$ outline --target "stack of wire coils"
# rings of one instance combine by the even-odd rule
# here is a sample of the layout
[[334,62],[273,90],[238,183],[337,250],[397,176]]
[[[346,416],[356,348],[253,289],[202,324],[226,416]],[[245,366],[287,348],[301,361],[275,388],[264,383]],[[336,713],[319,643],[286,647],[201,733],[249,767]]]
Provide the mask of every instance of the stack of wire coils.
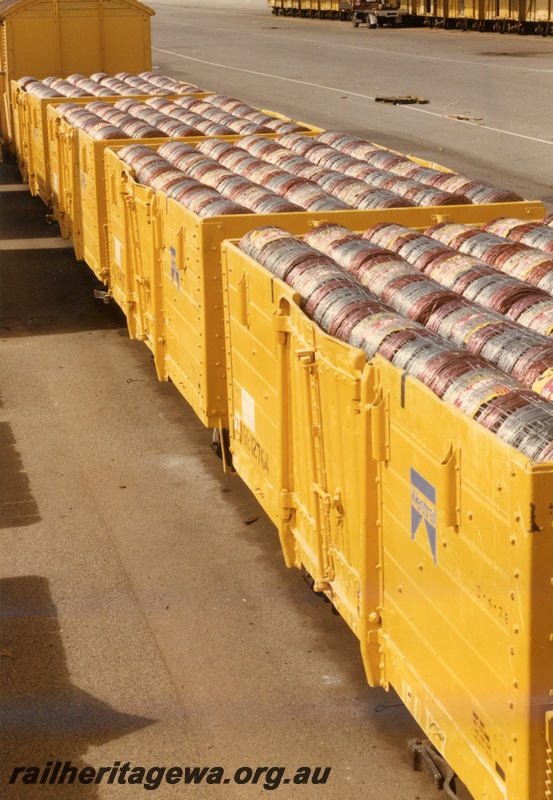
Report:
[[73,74],[64,79],[53,76],[38,80],[30,75],[19,79],[18,83],[29,94],[40,98],[85,97],[93,96],[102,97],[110,97],[120,95],[166,95],[170,94],[183,95],[203,92],[203,90],[192,84],[179,82],[165,76],[150,72],[143,72],[137,75],[126,72],[122,72],[112,75],[102,72],[98,72],[88,77],[81,74]]
[[333,258],[279,228],[266,226],[245,234],[239,248],[301,294],[303,310],[325,331],[365,351],[368,359],[378,353],[402,370],[417,378],[446,402],[456,406],[505,441],[536,461],[547,461],[553,457],[553,407],[549,401],[494,366],[483,356],[460,349],[423,325],[404,316],[367,289],[355,276],[380,272],[379,268],[371,268],[371,251],[375,260],[386,258],[385,253],[367,248],[368,257],[364,262],[361,237],[349,238],[345,229],[331,230],[332,226],[311,232],[307,238],[336,252],[341,250],[352,271],[347,273]]
[[[553,340],[503,316],[503,311],[494,307],[496,292],[473,301],[470,297],[469,285],[444,287],[440,282],[429,278],[415,266],[420,259],[415,247],[419,238],[429,240],[421,234],[400,226],[382,223],[368,230],[362,237],[338,225],[326,223],[315,228],[303,237],[305,241],[335,261],[379,298],[410,319],[417,321],[441,337],[470,352],[481,356],[531,389],[549,398],[553,397],[551,367],[553,363]],[[547,302],[553,315],[553,298],[531,287],[487,268],[488,272],[502,280],[507,278],[511,292],[525,288]],[[550,323],[548,334],[553,329]]]

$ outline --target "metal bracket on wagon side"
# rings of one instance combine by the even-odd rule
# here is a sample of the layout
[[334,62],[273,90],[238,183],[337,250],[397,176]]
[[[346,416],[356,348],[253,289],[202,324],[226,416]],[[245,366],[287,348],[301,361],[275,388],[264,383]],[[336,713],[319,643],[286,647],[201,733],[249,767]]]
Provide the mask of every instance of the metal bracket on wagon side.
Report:
[[430,740],[410,739],[407,744],[408,753],[408,757],[414,771],[424,772],[431,777],[435,787],[439,790],[444,790],[445,794],[454,800],[458,800],[458,796],[456,792],[456,776],[452,768],[436,749]]

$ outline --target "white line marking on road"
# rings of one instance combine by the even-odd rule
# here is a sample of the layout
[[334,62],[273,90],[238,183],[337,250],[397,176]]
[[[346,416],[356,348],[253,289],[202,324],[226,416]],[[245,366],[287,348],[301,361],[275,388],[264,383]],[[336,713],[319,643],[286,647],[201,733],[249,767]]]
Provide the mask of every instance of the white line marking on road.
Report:
[[[374,101],[376,97],[357,93],[345,89],[327,86],[292,78],[241,68],[188,56],[160,48],[152,48],[153,50],[188,60],[228,70],[236,71],[287,82],[339,93],[341,94]],[[437,117],[454,123],[468,125],[530,141],[552,145],[553,141],[534,137],[474,122],[463,120],[449,120],[443,114],[419,108],[413,105],[405,105],[401,104],[395,108],[406,110],[415,111]]]
[[[281,35],[277,34],[278,39],[326,46],[355,50],[371,53],[375,53],[381,56],[392,55],[415,59],[476,66],[480,68],[487,67],[520,71],[552,74],[553,70],[519,66],[507,64],[490,63],[486,60],[480,61],[446,58],[431,56],[421,53],[407,53],[403,51],[396,51],[334,42],[327,40],[314,40],[301,37]],[[275,34],[269,34],[248,30],[246,35],[275,38]],[[194,28],[205,30],[205,26],[199,26],[187,23],[178,23],[184,27]],[[238,33],[245,33],[243,29],[237,28],[232,30]],[[220,30],[229,33],[229,27]],[[210,31],[215,29],[210,26]]]

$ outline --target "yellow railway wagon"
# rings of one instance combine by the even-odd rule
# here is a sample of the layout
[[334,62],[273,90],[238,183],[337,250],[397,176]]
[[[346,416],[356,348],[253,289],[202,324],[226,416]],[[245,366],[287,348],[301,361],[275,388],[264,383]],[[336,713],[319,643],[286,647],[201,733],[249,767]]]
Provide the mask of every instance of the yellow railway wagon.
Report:
[[[177,141],[192,145],[208,137],[198,137],[133,140],[97,140],[83,130],[73,128],[60,114],[56,107],[47,108],[47,125],[50,158],[49,171],[51,178],[47,183],[54,187],[53,201],[55,218],[59,221],[62,234],[67,238],[72,238],[76,257],[85,261],[99,279],[107,283],[109,279],[109,265],[107,251],[107,220],[104,154],[107,148],[118,148],[131,144],[141,144],[155,147],[167,141]],[[238,142],[241,136],[235,135],[216,137],[230,142]],[[292,120],[274,112],[265,111],[275,117],[287,121]],[[312,136],[321,130],[300,122],[311,130]],[[267,138],[274,138],[278,133],[261,135]]]
[[521,4],[521,14],[526,22],[536,24],[539,28],[539,33],[546,35],[551,31],[551,27],[553,23],[553,4],[552,0],[520,0]]
[[340,6],[343,5],[339,0],[320,0],[320,16],[325,17],[331,19],[336,19],[340,18],[340,13],[341,11]]
[[[121,95],[104,98],[92,96],[84,98],[39,98],[26,92],[18,82],[14,81],[11,86],[13,117],[14,145],[19,167],[24,180],[28,181],[31,193],[40,197],[48,206],[51,202],[51,191],[49,159],[50,155],[50,144],[48,126],[47,109],[51,106],[56,107],[63,103],[69,102],[84,105],[97,99],[110,103],[123,99]],[[145,95],[129,95],[127,96],[140,101],[145,100]],[[204,98],[207,93],[198,92],[191,97]],[[175,95],[168,95],[166,99],[172,99]]]
[[358,636],[370,685],[393,686],[436,748],[479,800],[525,800],[550,797],[553,671],[552,511],[553,463],[536,464],[378,355],[367,364],[364,353],[327,336],[305,317],[292,291],[228,242],[223,249],[226,281],[225,308],[231,450],[235,467],[277,526],[287,564],[306,569]]
[[484,0],[409,0],[407,6],[410,14],[416,17],[424,19],[425,24],[430,27],[459,28],[472,28],[485,12],[480,8]]
[[297,0],[297,4],[299,9],[300,16],[311,17],[315,17],[319,16],[320,10],[320,2],[323,0]]
[[[45,147],[40,164],[44,164],[47,155],[47,176],[43,177],[41,172],[35,172],[34,181],[40,176],[40,184],[43,188],[41,194],[48,195],[48,204],[52,206],[53,217],[59,224],[62,238],[73,239],[76,257],[84,259],[83,198],[89,190],[95,192],[98,186],[99,194],[95,200],[87,203],[87,209],[91,207],[92,221],[94,225],[94,207],[98,215],[98,231],[105,225],[105,214],[102,203],[103,168],[102,153],[107,146],[167,141],[166,138],[154,140],[119,140],[97,141],[84,132],[79,137],[79,130],[66,121],[56,108],[61,101],[45,106],[46,134],[42,140]],[[111,105],[123,98],[114,97],[101,99]],[[200,141],[201,137],[177,140],[190,143]],[[92,98],[79,99],[79,105],[86,105]],[[205,98],[208,93],[195,93],[192,97]],[[98,264],[96,256],[90,266],[96,271]],[[141,101],[145,99],[143,95],[132,98]],[[227,137],[234,141],[237,137]],[[173,99],[169,94],[166,99]]]
[[520,16],[519,12],[520,0],[485,0],[484,9],[484,19],[486,23],[494,29],[501,31],[508,31],[509,23],[514,24],[520,22]]
[[28,75],[40,79],[49,76],[61,77],[75,73],[91,74],[98,71],[110,73],[125,71],[136,73],[152,69],[150,19],[154,11],[136,0],[0,0],[0,137],[6,145],[12,144],[13,136],[10,89],[11,82]]
[[352,11],[352,3],[348,0],[268,0],[268,4],[272,9],[274,14],[283,14],[295,16],[305,16],[333,19],[350,19]]
[[301,11],[300,4],[301,0],[282,0],[282,9],[283,13],[288,15],[299,16]]
[[[478,224],[500,216],[516,216],[529,219],[542,219],[546,210],[540,202],[452,206],[436,208],[415,207],[398,209],[303,212],[267,215],[233,215],[202,219],[162,193],[155,193],[134,181],[132,170],[117,157],[118,145],[105,151],[107,246],[108,260],[102,262],[102,279],[108,282],[111,292],[128,316],[134,315],[128,330],[148,342],[155,355],[158,375],[172,380],[206,426],[228,428],[222,297],[222,274],[220,248],[223,240],[238,238],[259,225],[275,224],[295,234],[303,234],[316,222],[324,220],[336,222],[354,230],[362,230],[377,222],[392,221],[422,230],[445,215],[454,221]],[[163,299],[163,322],[152,322],[158,312],[148,287],[160,286]],[[105,274],[109,264],[109,279]]]

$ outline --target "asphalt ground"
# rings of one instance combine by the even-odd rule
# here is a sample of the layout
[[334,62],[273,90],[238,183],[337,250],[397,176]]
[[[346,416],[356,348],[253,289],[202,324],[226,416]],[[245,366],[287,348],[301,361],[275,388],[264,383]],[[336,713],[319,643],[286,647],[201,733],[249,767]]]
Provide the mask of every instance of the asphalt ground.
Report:
[[[355,637],[293,570],[284,568],[275,530],[239,478],[226,478],[210,447],[210,436],[171,384],[157,382],[148,349],[129,339],[121,311],[94,298],[95,278],[47,222],[45,206],[26,192],[14,167],[0,163],[0,495],[2,628],[0,638],[4,723],[1,731],[0,796],[9,798],[130,797],[145,791],[140,785],[7,785],[13,767],[70,761],[79,768],[129,762],[134,766],[221,766],[230,777],[240,766],[332,767],[326,785],[266,789],[263,785],[159,786],[156,797],[255,798],[272,793],[285,797],[385,800],[439,800],[442,794],[404,760],[405,741],[421,733],[395,694],[367,687]],[[153,42],[159,70],[329,128],[339,128],[510,187],[551,205],[550,41],[537,38],[422,30],[353,30],[348,24],[272,17],[261,1],[154,3]],[[432,102],[420,107],[387,107],[373,102],[377,93],[426,95]],[[447,114],[481,117],[473,123],[449,119]]]
[[[541,200],[553,211],[553,42],[551,38],[422,28],[355,28],[348,22],[273,16],[263,0],[153,0],[153,59],[159,70],[190,81],[204,88],[236,96],[256,106],[275,110],[328,129],[337,129],[443,165],[457,171],[513,189],[527,199]],[[413,95],[428,100],[428,104],[392,106],[374,102],[376,97]]]

